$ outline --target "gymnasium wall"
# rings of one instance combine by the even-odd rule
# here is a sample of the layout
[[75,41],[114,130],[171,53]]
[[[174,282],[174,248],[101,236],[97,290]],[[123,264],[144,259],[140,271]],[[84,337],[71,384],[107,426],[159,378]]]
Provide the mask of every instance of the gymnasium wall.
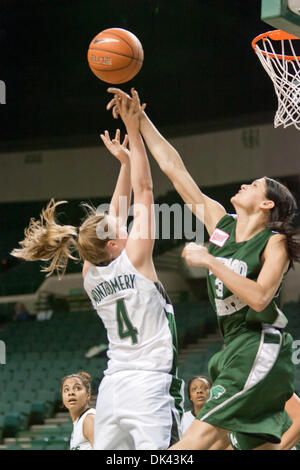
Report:
[[[299,156],[300,140],[300,133],[293,128],[281,129],[274,129],[272,124],[255,127],[246,127],[235,129],[181,137],[170,139],[171,142],[181,154],[188,169],[200,186],[220,185],[232,182],[248,181],[262,175],[281,176],[300,174],[300,160]],[[82,198],[107,196],[112,193],[120,164],[107,151],[100,140],[93,147],[4,153],[0,153],[2,185],[0,185],[0,202],[45,200],[51,197],[60,198]],[[165,194],[172,186],[165,175],[163,175],[155,161],[151,158],[151,163],[154,185],[155,197]]]

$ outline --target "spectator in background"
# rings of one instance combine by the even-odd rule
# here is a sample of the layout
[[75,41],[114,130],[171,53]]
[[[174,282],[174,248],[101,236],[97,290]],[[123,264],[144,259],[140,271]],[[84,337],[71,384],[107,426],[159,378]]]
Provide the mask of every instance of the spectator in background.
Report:
[[5,258],[1,260],[1,272],[5,272],[8,268],[8,263],[7,258],[6,260]]
[[13,320],[16,321],[25,321],[32,320],[33,318],[33,316],[29,314],[24,304],[20,302],[17,302],[14,307],[15,315],[13,316]]
[[210,390],[211,386],[211,382],[206,376],[200,375],[191,378],[188,383],[188,397],[192,404],[192,410],[185,412],[183,416],[181,425],[183,434],[198,414],[203,406],[206,400]]

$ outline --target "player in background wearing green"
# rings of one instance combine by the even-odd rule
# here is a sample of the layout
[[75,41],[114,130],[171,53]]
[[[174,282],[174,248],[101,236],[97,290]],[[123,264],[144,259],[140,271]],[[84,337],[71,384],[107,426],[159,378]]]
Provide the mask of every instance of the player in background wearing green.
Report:
[[[275,302],[284,276],[293,263],[300,260],[300,247],[291,225],[297,206],[294,198],[287,188],[278,182],[266,177],[258,178],[250,184],[243,184],[238,192],[230,199],[236,213],[232,215],[227,213],[222,205],[203,194],[185,167],[179,154],[160,134],[145,113],[141,109],[140,131],[150,151],[162,170],[169,178],[185,203],[192,206],[193,213],[199,217],[198,205],[204,206],[204,216],[202,220],[210,236],[209,248],[191,243],[184,248],[183,255],[189,265],[206,267],[208,271],[207,279],[209,296],[217,315],[220,330],[224,339],[225,348],[213,356],[209,364],[209,371],[212,384],[209,397],[199,414],[178,443],[171,447],[172,451],[182,449],[187,450],[208,449],[228,432],[241,432],[260,439],[265,443],[257,449],[278,450],[281,439],[285,404],[293,394],[294,367],[292,361],[292,336],[283,331],[288,321]],[[109,92],[114,93],[114,97],[106,107],[113,108],[113,116],[118,118],[117,102],[121,97],[131,99],[123,91],[110,87]]]

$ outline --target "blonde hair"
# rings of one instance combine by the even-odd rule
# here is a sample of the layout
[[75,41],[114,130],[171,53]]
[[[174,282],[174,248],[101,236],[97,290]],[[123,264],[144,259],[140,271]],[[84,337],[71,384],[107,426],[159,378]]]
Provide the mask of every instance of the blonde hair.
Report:
[[[63,278],[69,258],[76,261],[82,260],[86,260],[95,265],[105,265],[109,263],[111,259],[111,255],[107,249],[106,243],[110,238],[100,239],[97,235],[96,230],[97,226],[106,216],[107,214],[97,215],[95,208],[87,204],[83,204],[86,210],[86,217],[81,226],[78,235],[76,226],[58,224],[55,218],[55,211],[58,205],[67,203],[67,201],[57,201],[52,198],[46,208],[42,210],[39,221],[31,217],[29,225],[24,231],[25,239],[18,244],[22,247],[12,250],[11,255],[29,261],[34,261],[39,260],[48,262],[47,266],[41,269],[44,272],[48,272],[47,277],[56,272],[59,279]],[[79,258],[73,256],[74,251],[79,252]],[[108,222],[105,229],[108,230]]]
[[[97,234],[97,227],[99,223],[106,219],[106,214],[97,214],[96,209],[90,205],[85,203],[81,205],[86,209],[86,217],[80,227],[78,235],[78,241],[77,245],[80,258],[86,260],[95,265],[108,265],[112,258],[111,255],[107,249],[106,244],[110,239],[109,237],[100,239]],[[104,232],[109,232],[109,223],[108,221],[104,228]]]

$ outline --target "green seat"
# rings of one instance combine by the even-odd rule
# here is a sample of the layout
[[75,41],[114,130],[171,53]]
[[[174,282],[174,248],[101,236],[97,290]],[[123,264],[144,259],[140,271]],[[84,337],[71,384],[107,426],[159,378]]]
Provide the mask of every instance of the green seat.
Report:
[[4,415],[9,411],[10,407],[10,403],[5,402],[1,400],[0,405],[0,415]]
[[[10,395],[13,393],[14,394],[18,394],[19,397],[19,391],[23,389],[24,387],[24,382],[19,382],[12,380],[8,382],[7,382],[3,391]],[[2,400],[1,396],[1,392],[0,395],[0,399]]]
[[22,389],[24,390],[20,391],[18,400],[19,402],[28,403],[32,404],[36,396],[37,392],[29,389]]
[[55,401],[55,403],[61,403],[62,400],[61,395],[61,379],[59,378],[47,378],[49,379],[45,379],[43,389],[49,391],[53,393],[53,397]]
[[26,355],[26,361],[37,363],[41,358],[40,355],[40,353],[35,351],[36,352],[28,352]]
[[5,416],[4,414],[0,414],[0,442],[2,442],[3,435],[4,431],[5,421]]
[[29,377],[24,387],[24,389],[28,390],[29,391],[37,392],[43,388],[44,388],[45,381],[44,377],[40,376]]
[[14,412],[20,413],[22,418],[22,426],[25,429],[29,426],[30,418],[32,410],[32,407],[31,403],[25,402],[15,402],[11,407],[11,411]]
[[71,434],[73,430],[73,423],[70,418],[70,421],[66,423],[61,424],[59,425],[59,429],[60,433],[63,433],[71,435]]
[[32,445],[43,445],[44,447],[50,442],[49,437],[50,436],[45,436],[41,435],[43,436],[38,436],[33,438],[32,441]]
[[58,357],[58,351],[44,351],[43,353],[42,351],[41,357],[43,361],[50,361],[48,362],[53,363],[54,360],[55,362]]
[[16,391],[12,391],[6,392],[8,391],[1,393],[1,401],[7,403],[14,403],[18,398],[18,392]]
[[26,450],[34,450],[32,451],[39,450],[45,450],[45,443],[32,443],[30,447],[26,448]]
[[1,371],[1,382],[4,381],[8,381],[6,380],[10,381],[12,378],[12,374],[11,370],[10,370],[6,368],[7,365],[5,365],[5,368],[2,370]]
[[10,446],[6,447],[5,451],[6,450],[11,450],[9,451],[14,450],[23,450],[21,446],[15,445]]
[[12,383],[17,384],[18,384],[19,389],[22,388],[23,388],[23,386],[28,380],[28,373],[24,371],[18,371],[13,374]]
[[42,430],[41,430],[39,434],[40,434],[39,438],[45,438],[49,439],[55,436],[64,434],[65,436],[66,432],[62,432],[60,429],[60,425],[53,428],[48,428],[46,427]]
[[40,390],[37,394],[35,399],[32,404],[32,419],[35,424],[42,424],[46,418],[52,417],[55,408],[56,402],[56,392],[50,391]]
[[21,413],[9,411],[6,415],[5,419],[4,434],[7,437],[14,437],[20,431],[24,429],[26,424],[24,419]]
[[68,450],[69,448],[69,443],[56,443],[54,444],[48,444],[45,448],[45,450]]
[[70,434],[69,436],[56,434],[52,434],[54,435],[49,436],[49,440],[47,444],[47,448],[49,444],[50,445],[57,445],[55,444],[62,445],[68,447],[70,442]]

